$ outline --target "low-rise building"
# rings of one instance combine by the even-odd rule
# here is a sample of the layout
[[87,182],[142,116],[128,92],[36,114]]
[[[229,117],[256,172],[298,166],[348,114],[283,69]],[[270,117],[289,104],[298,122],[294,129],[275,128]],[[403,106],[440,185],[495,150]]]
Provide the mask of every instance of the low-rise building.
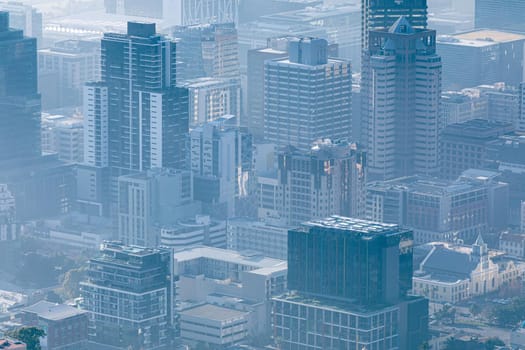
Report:
[[248,334],[252,336],[269,335],[270,325],[271,298],[286,291],[287,283],[287,265],[286,261],[265,257],[259,254],[246,252],[242,253],[235,251],[201,246],[174,253],[174,274],[178,277],[177,286],[177,305],[181,305],[180,309],[184,310],[205,304],[211,304],[242,312],[248,320]]
[[87,312],[71,306],[63,304],[56,304],[45,301],[41,301],[33,305],[25,308],[22,310],[22,321],[24,325],[32,326],[36,326],[42,329],[46,332],[46,336],[41,341],[44,349],[55,350],[81,350],[88,349],[88,314]]
[[509,255],[520,258],[525,258],[525,234],[517,234],[505,232],[500,235],[499,242],[499,249],[503,251]]
[[279,226],[269,223],[261,221],[244,219],[232,219],[227,221],[227,248],[239,251],[255,251],[272,258],[287,260],[288,229],[292,226]]
[[473,169],[463,172],[461,177],[454,181],[426,177],[414,176],[400,178],[387,181],[372,182],[367,185],[367,219],[387,223],[398,223],[414,230],[414,239],[416,244],[421,244],[437,241],[453,241],[458,238],[472,243],[479,234],[486,232],[490,228],[500,229],[506,227],[507,223],[509,189],[507,184],[498,180],[499,173],[495,172]]
[[431,243],[419,249],[427,249],[428,253],[423,259],[413,277],[413,294],[424,296],[432,302],[441,303],[457,303],[478,296],[494,292],[518,282],[523,276],[525,266],[510,259],[505,258],[503,252],[488,249],[480,235],[472,246],[444,243]]
[[210,216],[198,215],[193,219],[183,220],[173,225],[164,226],[160,228],[160,233],[161,245],[167,247],[174,249],[176,251],[202,245],[207,245],[220,248],[226,248],[226,221],[211,220]]
[[180,312],[180,326],[182,339],[189,344],[206,343],[218,348],[223,348],[241,342],[248,336],[249,332],[248,322],[250,313],[210,304],[204,304],[189,308]]

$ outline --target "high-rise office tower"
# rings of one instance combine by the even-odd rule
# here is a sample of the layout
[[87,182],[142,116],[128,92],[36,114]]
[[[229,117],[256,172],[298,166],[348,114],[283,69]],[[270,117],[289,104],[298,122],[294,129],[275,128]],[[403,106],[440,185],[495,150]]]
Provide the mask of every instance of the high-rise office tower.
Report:
[[400,17],[394,25],[387,30],[370,31],[369,49],[364,53],[361,89],[362,107],[362,128],[365,134],[365,145],[368,151],[369,161],[369,173],[372,178],[385,179],[417,173],[433,174],[437,169],[438,151],[438,135],[440,127],[441,69],[441,58],[436,53],[436,31],[414,28],[405,17]]
[[427,28],[427,0],[361,0],[362,14],[363,18],[362,23],[362,47],[365,51],[368,47],[369,31],[378,30],[387,30],[397,21],[399,17],[404,16],[407,18],[414,28],[423,29]]
[[333,143],[329,140],[315,143],[309,152],[301,151],[292,147],[278,153],[278,172],[260,176],[258,180],[258,214],[260,219],[273,221],[287,225],[297,225],[303,222],[324,217],[335,214],[359,217],[364,215],[365,207],[365,188],[367,168],[366,163],[366,154],[357,145],[344,142],[338,143]]
[[38,50],[39,66],[39,89],[42,95],[42,103],[43,109],[49,109],[65,107],[69,106],[74,107],[82,105],[83,86],[87,82],[100,80],[100,43],[95,41],[69,40],[54,43],[54,46]]
[[155,33],[155,24],[134,23],[129,22],[127,35],[115,34],[105,34],[101,44],[102,52],[102,80],[108,86],[109,142],[109,166],[125,172],[131,170],[140,171],[155,167],[182,167],[184,159],[184,146],[186,134],[188,132],[187,91],[176,87],[176,51],[175,42]]
[[274,332],[281,349],[345,349],[397,349],[416,350],[426,340],[428,331],[428,303],[424,298],[410,297],[406,294],[412,287],[412,232],[396,226],[338,216],[306,223],[301,227],[288,232],[288,287],[292,292],[286,295],[274,298]]
[[191,79],[203,77],[208,77],[234,79],[239,79],[239,60],[238,37],[237,30],[234,23],[226,23],[222,24],[211,24],[187,26],[175,27],[172,32],[172,36],[178,39],[177,48],[177,59],[178,63],[177,70],[177,80],[180,82]]
[[126,246],[116,242],[105,242],[101,248],[100,256],[90,259],[87,274],[87,280],[81,283],[81,292],[83,299],[83,308],[89,312],[89,338],[92,342],[119,348],[156,349],[168,349],[170,344],[170,330],[173,325],[174,316],[172,311],[174,296],[173,265],[171,250],[165,249],[152,249],[133,246]]
[[225,117],[202,125],[190,131],[191,169],[194,175],[194,199],[203,202],[204,211],[211,215],[225,218],[235,216],[235,198],[248,195],[247,182],[249,178],[249,169],[243,169],[242,158],[244,152],[251,152],[251,149],[243,149],[242,134],[239,127],[231,124],[235,119]]
[[10,0],[6,1],[2,0],[0,3],[0,11],[5,11],[9,12],[10,22],[11,27],[15,29],[22,30],[26,36],[32,37],[37,39],[37,43],[40,48],[41,44],[43,31],[42,13],[32,6],[24,4],[25,3]]
[[[186,135],[188,131],[188,93],[186,89],[176,87],[176,51],[175,42],[157,34],[155,24],[129,22],[127,34],[105,34],[101,44],[101,83],[86,86],[84,96],[85,100],[86,142],[87,161],[89,165],[103,166],[107,159],[112,181],[112,199],[116,202],[116,179],[121,175],[153,168],[179,168],[184,166]],[[101,132],[89,132],[96,129]]]
[[41,149],[41,104],[37,86],[37,46],[36,39],[25,37],[22,31],[10,28],[8,12],[0,12],[0,71],[0,183],[7,184],[17,203],[17,219],[26,219],[63,214],[69,209],[69,198],[72,180],[70,169],[59,161],[56,156],[42,156]]
[[291,145],[305,151],[309,150],[314,141],[327,138],[337,141],[342,140],[350,141],[352,107],[351,103],[352,91],[352,76],[349,60],[328,58],[328,46],[327,41],[323,39],[303,38],[290,41],[289,46],[289,58],[265,61],[264,116],[264,132],[266,140],[280,147]]
[[522,15],[525,11],[525,3],[521,0],[476,0],[475,5],[475,27],[479,29],[489,28],[492,29],[505,30],[517,32],[525,32],[525,24]]
[[19,162],[31,158],[35,158],[41,156],[40,131],[41,115],[40,96],[37,90],[37,44],[35,38],[24,37],[23,31],[10,28],[8,12],[0,12],[0,61],[0,162],[5,161]]
[[412,286],[412,232],[401,228],[396,225],[382,224],[368,221],[338,217],[331,218],[306,223],[303,228],[289,231],[288,240],[288,287],[301,293],[347,299],[361,305],[371,305],[395,303],[405,296]]
[[265,48],[249,50],[247,56],[247,92],[246,96],[247,100],[247,121],[242,124],[247,126],[253,134],[255,139],[259,141],[264,138],[264,69],[266,60],[286,58],[288,54],[286,50],[279,50],[270,46]]

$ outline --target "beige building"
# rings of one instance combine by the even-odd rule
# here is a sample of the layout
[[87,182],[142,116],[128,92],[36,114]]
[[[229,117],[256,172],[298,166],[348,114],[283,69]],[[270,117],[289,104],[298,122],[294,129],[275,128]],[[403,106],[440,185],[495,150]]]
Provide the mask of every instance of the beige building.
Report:
[[523,274],[525,265],[516,262],[506,257],[504,252],[488,249],[480,235],[472,246],[436,242],[427,244],[422,248],[428,250],[413,278],[413,293],[427,297],[431,302],[444,303],[456,303],[472,297],[494,292],[518,280]]

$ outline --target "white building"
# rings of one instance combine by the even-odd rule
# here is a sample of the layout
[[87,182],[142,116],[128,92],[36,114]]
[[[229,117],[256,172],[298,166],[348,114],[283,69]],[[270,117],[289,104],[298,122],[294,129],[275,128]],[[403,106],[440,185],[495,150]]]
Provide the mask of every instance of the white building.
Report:
[[273,225],[266,222],[243,219],[233,219],[227,221],[227,248],[239,251],[255,251],[269,257],[286,260],[287,259],[288,231],[291,227]]
[[230,123],[236,119],[228,116],[218,120],[204,124],[190,131],[190,144],[191,168],[194,178],[194,199],[202,202],[206,212],[213,216],[222,217],[233,217],[235,212],[235,199],[242,189],[242,146],[240,129]]
[[216,120],[226,115],[233,115],[240,119],[240,99],[241,97],[239,81],[234,79],[223,79],[206,77],[208,78],[200,78],[187,81],[182,85],[189,90],[189,111],[190,125],[196,126],[208,122]]
[[176,251],[202,245],[206,245],[221,248],[226,248],[226,222],[211,220],[210,216],[198,215],[193,219],[180,221],[174,225],[161,226],[160,232],[161,245],[167,247],[171,248]]
[[67,163],[73,164],[82,163],[84,155],[84,124],[82,115],[77,113],[69,117],[61,115],[53,115],[42,113],[42,151],[46,153],[57,153],[60,160]]
[[499,242],[499,249],[504,252],[511,256],[519,258],[525,258],[525,234],[516,234],[505,232],[500,235]]
[[489,250],[480,235],[472,246],[456,245],[445,243],[430,243],[421,249],[430,249],[413,276],[413,294],[424,296],[432,302],[441,303],[457,303],[478,296],[483,295],[497,291],[501,288],[517,283],[523,276],[525,266],[505,257],[504,252]]
[[206,343],[213,346],[224,347],[238,343],[244,340],[249,334],[249,313],[219,306],[210,304],[204,304],[197,306],[191,307],[180,312],[180,326],[181,336],[184,342],[195,345],[200,342]]
[[237,310],[247,314],[249,325],[248,334],[255,336],[267,333],[270,329],[271,298],[285,292],[287,287],[287,265],[286,261],[265,257],[261,255],[252,253],[242,253],[235,251],[201,246],[174,253],[174,274],[178,276],[177,289],[177,302],[182,309],[206,303]]
[[52,47],[38,50],[38,56],[39,90],[42,96],[42,105],[43,109],[60,108],[70,106],[78,106],[82,105],[83,93],[83,87],[85,83],[100,80],[100,44],[98,41],[76,40],[66,40],[55,43]]

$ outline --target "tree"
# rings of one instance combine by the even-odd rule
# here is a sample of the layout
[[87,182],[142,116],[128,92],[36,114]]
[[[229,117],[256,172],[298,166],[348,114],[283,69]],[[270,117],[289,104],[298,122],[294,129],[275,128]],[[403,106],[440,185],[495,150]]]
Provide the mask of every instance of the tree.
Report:
[[25,343],[27,346],[27,350],[41,350],[40,342],[40,338],[46,336],[46,334],[44,330],[40,328],[36,327],[22,327],[12,332],[6,333],[9,337],[13,338]]
[[495,346],[505,346],[505,343],[500,339],[496,337],[492,337],[494,338],[489,338],[485,343],[485,349],[488,350],[493,350],[497,347]]
[[86,267],[79,267],[81,268],[69,270],[65,275],[62,284],[63,292],[65,297],[69,299],[78,297],[80,294],[80,285],[79,287],[80,282],[86,279]]
[[418,348],[418,350],[430,350],[431,348],[428,342],[425,342],[421,344]]

